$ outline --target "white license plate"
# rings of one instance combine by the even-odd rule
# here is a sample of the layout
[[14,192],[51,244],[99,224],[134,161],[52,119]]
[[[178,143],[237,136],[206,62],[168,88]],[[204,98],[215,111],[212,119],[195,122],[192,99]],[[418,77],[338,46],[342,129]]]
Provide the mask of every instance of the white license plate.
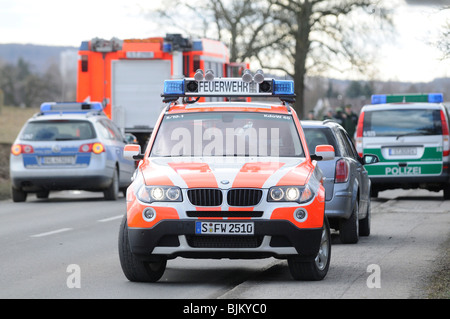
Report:
[[389,155],[399,156],[400,155],[417,155],[417,148],[413,147],[414,148],[408,147],[399,147],[397,148],[390,148],[389,151]]
[[199,235],[254,235],[254,222],[213,222],[197,221],[195,224],[195,233]]
[[42,158],[42,163],[45,165],[56,165],[69,164],[73,164],[75,158],[72,156],[47,156]]

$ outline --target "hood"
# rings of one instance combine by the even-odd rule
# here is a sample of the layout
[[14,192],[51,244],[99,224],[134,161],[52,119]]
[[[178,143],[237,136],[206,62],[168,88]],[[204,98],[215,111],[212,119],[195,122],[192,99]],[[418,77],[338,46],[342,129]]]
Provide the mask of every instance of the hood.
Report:
[[170,186],[174,185],[183,188],[220,188],[224,189],[233,188],[268,188],[275,185],[295,185],[300,186],[305,184],[314,168],[313,164],[303,158],[262,158],[244,158],[240,157],[232,158],[227,157],[221,158],[150,158],[146,163],[141,166],[141,171],[146,185],[165,185]]

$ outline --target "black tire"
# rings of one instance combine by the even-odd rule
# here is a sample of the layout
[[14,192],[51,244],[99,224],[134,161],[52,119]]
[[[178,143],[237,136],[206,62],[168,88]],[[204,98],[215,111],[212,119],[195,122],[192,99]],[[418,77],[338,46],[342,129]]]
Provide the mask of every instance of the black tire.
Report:
[[113,175],[111,183],[109,187],[105,190],[104,191],[104,198],[107,200],[117,200],[119,195],[119,178],[118,174],[117,169],[115,169]]
[[443,192],[443,199],[445,200],[449,200],[450,198],[450,185],[446,185],[445,187],[444,185]]
[[358,209],[359,211],[358,199],[356,199],[353,208],[351,216],[347,219],[340,219],[340,226],[339,231],[340,239],[343,244],[354,244],[358,242],[359,238],[359,230]]
[[158,262],[147,262],[140,259],[134,255],[131,251],[128,238],[128,230],[126,214],[122,220],[120,227],[118,245],[120,262],[123,272],[127,279],[133,282],[157,282],[162,276],[166,267],[167,260],[163,259]]
[[17,189],[13,187],[11,189],[11,193],[13,202],[25,202],[27,197],[27,193],[21,190]]
[[50,191],[41,191],[36,193],[36,197],[40,199],[48,199]]
[[324,224],[322,232],[321,242],[319,251],[315,259],[311,261],[305,261],[296,256],[290,257],[288,259],[288,264],[290,272],[292,276],[295,280],[314,281],[318,281],[324,279],[328,271],[331,257],[331,244],[330,229],[328,221],[326,217],[324,219]]
[[371,227],[371,203],[369,198],[369,200],[367,210],[367,214],[365,218],[361,219],[359,222],[359,236],[368,236],[370,235]]

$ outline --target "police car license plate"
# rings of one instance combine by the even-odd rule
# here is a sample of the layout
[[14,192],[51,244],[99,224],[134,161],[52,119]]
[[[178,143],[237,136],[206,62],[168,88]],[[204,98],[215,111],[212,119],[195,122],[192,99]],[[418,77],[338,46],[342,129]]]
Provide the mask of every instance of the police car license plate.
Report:
[[75,158],[72,156],[46,156],[42,158],[42,164],[47,165],[54,165],[69,164],[73,164]]
[[417,155],[417,148],[415,147],[398,147],[396,148],[390,148],[389,151],[389,155],[399,156],[400,155]]
[[195,233],[198,235],[254,235],[254,222],[211,222],[197,221],[195,224]]

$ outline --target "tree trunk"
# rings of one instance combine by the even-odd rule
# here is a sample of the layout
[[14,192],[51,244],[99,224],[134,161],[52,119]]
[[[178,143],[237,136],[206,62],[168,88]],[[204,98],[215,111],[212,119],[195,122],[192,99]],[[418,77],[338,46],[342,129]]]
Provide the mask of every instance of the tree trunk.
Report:
[[297,32],[295,34],[295,46],[294,81],[294,86],[296,97],[295,109],[300,119],[304,118],[305,102],[305,88],[306,66],[306,61],[310,46],[310,41],[309,36],[311,29],[310,18],[312,14],[312,5],[309,1],[305,1],[302,5],[301,10],[298,11],[296,17],[298,28]]

